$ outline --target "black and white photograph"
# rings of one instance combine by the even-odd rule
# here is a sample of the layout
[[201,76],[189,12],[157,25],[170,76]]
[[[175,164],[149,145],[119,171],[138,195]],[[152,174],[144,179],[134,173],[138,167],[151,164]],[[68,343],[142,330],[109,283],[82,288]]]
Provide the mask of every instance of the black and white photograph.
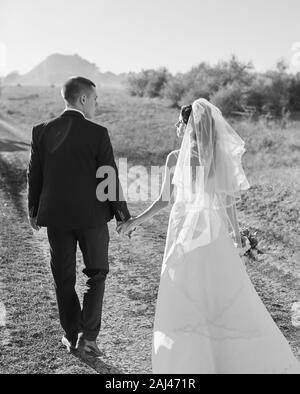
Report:
[[0,0],[0,375],[106,375],[104,389],[200,391],[202,375],[272,374],[300,374],[300,0],[219,0],[212,2],[201,0]]

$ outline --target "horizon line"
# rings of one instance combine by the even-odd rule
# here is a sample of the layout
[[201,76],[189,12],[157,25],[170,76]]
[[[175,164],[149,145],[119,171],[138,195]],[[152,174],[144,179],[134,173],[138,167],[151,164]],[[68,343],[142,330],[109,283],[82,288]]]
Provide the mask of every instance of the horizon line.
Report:
[[191,66],[185,71],[170,71],[169,67],[165,65],[159,65],[155,68],[151,67],[141,67],[138,71],[132,70],[117,72],[110,70],[102,70],[97,63],[93,62],[77,53],[63,53],[55,52],[50,54],[45,57],[39,62],[34,66],[27,71],[22,73],[20,70],[14,69],[5,74],[0,74],[0,78],[5,78],[13,73],[18,73],[22,77],[29,73],[52,56],[59,55],[59,56],[72,57],[77,56],[91,64],[95,65],[98,69],[99,73],[103,74],[107,73],[111,73],[117,76],[119,76],[123,74],[138,73],[144,70],[157,70],[161,68],[166,68],[172,75],[183,74],[190,72],[194,68],[204,63],[212,67],[216,67],[220,63],[229,61],[233,56],[240,62],[246,64],[251,64],[254,72],[260,73],[264,73],[276,70],[276,66],[277,62],[283,61],[286,63],[288,72],[295,75],[300,72],[300,68],[297,70],[291,70],[292,66],[290,62],[283,56],[278,58],[278,59],[274,65],[270,67],[262,69],[258,69],[254,64],[253,60],[241,60],[234,52],[226,59],[220,59],[214,63],[204,60],[198,62],[198,63]]

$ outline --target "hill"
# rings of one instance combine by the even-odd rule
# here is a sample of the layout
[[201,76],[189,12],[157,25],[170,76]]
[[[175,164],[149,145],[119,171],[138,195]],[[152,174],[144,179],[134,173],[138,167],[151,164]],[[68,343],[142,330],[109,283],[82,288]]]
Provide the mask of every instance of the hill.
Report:
[[36,85],[42,86],[45,85],[60,85],[69,77],[73,75],[81,75],[94,81],[98,85],[121,86],[126,77],[126,74],[117,75],[111,72],[106,72],[104,73],[100,72],[96,64],[90,62],[77,54],[72,55],[52,54],[26,74],[21,75],[15,72],[8,75],[4,78],[3,83],[5,85],[14,85],[18,84],[35,86]]

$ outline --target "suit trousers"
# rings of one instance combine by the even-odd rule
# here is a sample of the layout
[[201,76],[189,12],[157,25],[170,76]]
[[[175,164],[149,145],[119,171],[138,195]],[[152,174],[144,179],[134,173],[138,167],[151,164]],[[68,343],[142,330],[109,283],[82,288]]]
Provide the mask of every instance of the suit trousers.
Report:
[[[108,256],[109,234],[107,223],[99,228],[67,230],[59,227],[47,227],[48,240],[50,245],[51,267],[54,280],[61,326],[64,330],[68,339],[73,342],[76,342],[78,332],[83,333],[83,338],[90,340],[96,340],[100,330],[103,300],[105,285],[105,280],[109,270]],[[75,289],[76,279],[76,260],[77,242],[82,253],[85,267],[82,271],[87,277],[86,287],[81,308],[79,299]]]

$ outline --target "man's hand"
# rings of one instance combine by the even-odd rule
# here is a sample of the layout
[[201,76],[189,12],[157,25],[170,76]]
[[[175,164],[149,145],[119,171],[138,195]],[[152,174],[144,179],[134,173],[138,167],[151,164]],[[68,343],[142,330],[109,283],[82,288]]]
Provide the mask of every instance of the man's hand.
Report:
[[37,220],[37,217],[28,217],[29,222],[31,227],[36,231],[39,231],[41,227],[36,224]]
[[117,229],[116,229],[119,234],[126,234],[130,239],[132,234],[136,229],[136,228],[134,225],[134,218],[131,217],[128,221],[124,222],[117,222]]

